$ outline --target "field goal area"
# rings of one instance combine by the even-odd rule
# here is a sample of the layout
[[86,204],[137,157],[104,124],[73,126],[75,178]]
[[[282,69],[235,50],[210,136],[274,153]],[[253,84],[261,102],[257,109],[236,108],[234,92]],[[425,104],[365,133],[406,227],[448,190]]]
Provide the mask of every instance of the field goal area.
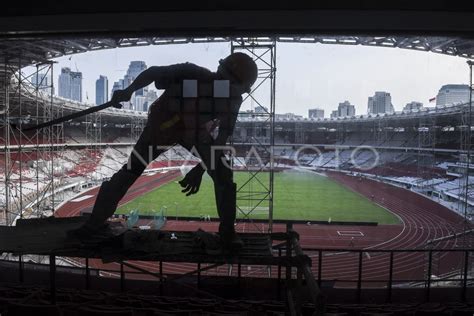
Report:
[[338,230],[337,232],[339,236],[350,237],[364,237],[364,236],[363,232],[359,231],[352,230],[348,230],[340,231]]

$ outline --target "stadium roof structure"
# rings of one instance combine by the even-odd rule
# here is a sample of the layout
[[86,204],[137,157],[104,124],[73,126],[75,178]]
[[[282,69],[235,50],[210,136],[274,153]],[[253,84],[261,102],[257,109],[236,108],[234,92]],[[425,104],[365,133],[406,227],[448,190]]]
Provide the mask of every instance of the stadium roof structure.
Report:
[[[21,38],[6,38],[0,39],[0,60],[2,64],[17,65],[28,65],[47,62],[52,59],[68,55],[100,50],[108,49],[155,45],[164,45],[198,43],[213,43],[239,41],[239,37],[212,37],[109,37],[87,38],[61,38],[57,39],[37,37]],[[353,36],[331,35],[299,35],[295,36],[267,36],[244,38],[246,42],[265,43],[277,42],[290,43],[307,43],[341,45],[356,45],[386,47],[407,49],[437,53],[468,58],[474,58],[474,39],[460,37],[420,36]]]
[[[79,3],[51,3],[47,6],[37,3],[27,7],[11,2],[7,3],[0,15],[0,82],[0,90],[4,90],[9,76],[19,68],[32,64],[51,63],[53,58],[97,50],[156,45],[171,45],[193,43],[255,42],[261,45],[277,43],[306,43],[340,45],[354,45],[408,49],[469,58],[474,58],[474,24],[465,22],[474,20],[474,5],[436,0],[421,4],[410,1],[390,1],[384,2],[362,1],[358,2],[339,0],[323,3],[275,2],[270,5],[246,0],[231,4],[215,1],[200,2],[192,1],[140,4],[140,1],[116,6],[98,3],[90,3],[86,0]],[[347,123],[370,124],[375,121],[386,120],[405,126],[422,117],[436,117],[439,125],[459,125],[464,106],[428,109],[423,111],[399,112],[387,115],[373,115],[317,120],[275,120],[282,123],[314,122],[329,127]],[[103,113],[109,122],[119,122],[126,116],[145,118],[143,113],[111,109]],[[65,114],[79,110],[87,105],[54,97],[53,104],[61,104]],[[10,113],[14,120],[15,113],[13,108]],[[30,108],[25,103],[24,112]],[[258,122],[258,117],[249,119]]]
[[352,0],[317,1],[274,1],[270,3],[246,0],[228,2],[215,0],[201,1],[184,0],[179,2],[167,1],[152,2],[136,0],[113,5],[89,0],[67,2],[52,0],[46,4],[39,2],[25,3],[10,1],[4,2],[0,16],[0,71],[5,73],[6,63],[11,67],[46,62],[53,58],[89,51],[122,47],[200,42],[225,42],[237,37],[251,37],[259,42],[266,41],[358,45],[404,48],[445,54],[470,58],[474,58],[474,24],[468,22],[474,20],[474,5],[465,1],[432,0],[427,2],[392,0],[388,1]]
[[370,34],[375,31],[379,34],[419,33],[424,34],[468,33],[473,31],[474,27],[471,22],[474,10],[473,2],[456,0],[447,1],[443,0],[419,1],[399,0],[376,1],[372,0],[292,1],[254,1],[250,0],[228,1],[211,0],[201,1],[192,0],[172,1],[148,1],[140,0],[112,3],[89,0],[75,1],[50,0],[46,2],[31,2],[27,4],[13,1],[5,1],[0,12],[0,36],[47,34],[56,36],[60,34],[86,34],[127,33],[141,33],[156,34],[152,36],[172,35],[179,36],[225,35],[288,34],[328,34],[336,32],[340,34]]

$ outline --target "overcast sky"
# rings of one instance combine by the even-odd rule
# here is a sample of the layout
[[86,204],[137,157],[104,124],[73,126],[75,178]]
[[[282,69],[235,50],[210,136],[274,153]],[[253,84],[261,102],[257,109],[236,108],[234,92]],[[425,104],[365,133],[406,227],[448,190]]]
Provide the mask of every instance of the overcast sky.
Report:
[[[405,104],[411,101],[421,101],[427,106],[435,106],[427,100],[435,96],[442,85],[450,83],[468,83],[469,79],[468,67],[464,58],[395,48],[370,47],[316,44],[301,44],[277,43],[276,113],[291,112],[306,116],[308,108],[320,107],[324,109],[326,118],[337,107],[338,103],[347,100],[356,106],[356,114],[367,114],[367,99],[377,91],[386,91],[390,93],[395,110],[401,110]],[[209,43],[207,44],[187,44],[125,48],[84,53],[56,59],[54,83],[57,87],[57,80],[61,67],[69,67],[73,70],[77,69],[83,73],[83,100],[86,101],[86,94],[90,103],[95,103],[95,82],[99,75],[106,75],[109,80],[109,94],[114,82],[123,77],[131,60],[144,60],[148,66],[157,65],[166,65],[189,61],[215,71],[219,60],[230,53],[230,43]],[[259,101],[264,104],[268,98],[267,89],[259,94]]]

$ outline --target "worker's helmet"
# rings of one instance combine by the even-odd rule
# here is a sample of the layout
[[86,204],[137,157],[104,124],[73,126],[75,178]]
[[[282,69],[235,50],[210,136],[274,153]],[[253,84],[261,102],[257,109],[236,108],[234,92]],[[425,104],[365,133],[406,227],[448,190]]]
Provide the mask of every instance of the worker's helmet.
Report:
[[237,52],[230,54],[227,58],[219,60],[220,67],[223,67],[227,73],[229,73],[238,83],[242,84],[246,93],[250,92],[252,86],[255,82],[257,78],[258,74],[258,69],[256,64],[253,59],[249,56],[243,53]]

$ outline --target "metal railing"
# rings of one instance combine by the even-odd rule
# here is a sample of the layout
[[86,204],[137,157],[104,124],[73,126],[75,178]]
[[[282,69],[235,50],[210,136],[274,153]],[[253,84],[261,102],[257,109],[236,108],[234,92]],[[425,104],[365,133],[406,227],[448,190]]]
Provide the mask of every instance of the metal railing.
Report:
[[[365,289],[364,284],[370,283],[375,284],[377,289],[384,289],[386,301],[392,302],[393,289],[400,283],[405,287],[416,287],[424,291],[425,302],[431,301],[432,290],[440,282],[448,283],[447,287],[460,289],[460,301],[467,301],[468,288],[474,285],[474,279],[471,273],[471,262],[470,257],[474,255],[474,249],[338,249],[300,248],[297,234],[289,234],[288,240],[272,247],[279,257],[301,257],[301,263],[296,266],[286,264],[283,260],[277,267],[278,273],[272,277],[278,279],[278,295],[284,293],[288,296],[292,293],[286,291],[290,283],[299,287],[306,285],[310,294],[309,297],[316,307],[324,307],[325,285],[332,282],[350,283],[354,284],[355,301],[361,302],[362,294]],[[197,279],[197,285],[196,292],[213,296],[200,288],[202,272],[208,271],[216,266],[196,263],[196,269],[186,273],[174,275],[163,273],[163,261],[157,261],[157,272],[148,271],[126,260],[117,262],[119,266],[117,270],[98,268],[91,268],[89,257],[84,259],[84,267],[57,267],[55,255],[49,255],[49,264],[38,264],[34,265],[49,271],[49,277],[51,292],[56,294],[56,274],[58,269],[67,269],[73,271],[81,271],[84,276],[84,289],[90,289],[91,276],[105,276],[117,279],[121,290],[125,292],[127,276],[140,275],[148,275],[159,281],[159,294],[163,293],[163,287],[166,282],[173,282],[185,276],[196,275]],[[422,278],[396,278],[398,271],[397,259],[406,253],[411,254],[418,254],[425,268]],[[324,266],[326,260],[345,254],[354,260],[349,265],[353,265],[354,274],[349,277],[339,277],[335,278],[325,275]],[[454,256],[458,255],[460,259],[458,263],[459,270],[452,272],[441,278],[433,278],[436,253]],[[387,277],[382,279],[364,279],[363,270],[367,267],[365,258],[374,257],[378,254],[382,254],[387,257],[386,266],[382,266]],[[25,263],[22,256],[18,256],[18,281],[22,284],[25,280]],[[240,262],[237,266],[237,278],[240,282],[242,269]],[[53,293],[50,299],[55,302],[56,297]],[[15,262],[2,260],[11,264],[16,264]],[[309,254],[313,261],[307,260]],[[282,287],[286,285],[283,292]],[[125,267],[129,268],[125,272]]]
[[[425,299],[429,303],[431,296],[431,290],[434,284],[441,282],[461,283],[461,291],[460,300],[466,301],[466,297],[468,284],[473,282],[474,278],[470,267],[471,263],[469,259],[474,253],[474,249],[369,249],[332,249],[310,248],[305,247],[301,250],[307,254],[316,252],[316,256],[309,257],[317,257],[316,263],[313,259],[313,269],[318,286],[321,288],[322,284],[330,282],[352,283],[356,283],[356,300],[360,302],[363,289],[362,283],[386,284],[380,288],[386,288],[386,298],[387,302],[392,302],[392,291],[395,284],[403,284],[407,287],[416,286],[416,283],[424,285]],[[343,278],[344,277],[332,278],[325,277],[323,272],[324,258],[328,258],[340,254],[353,254],[355,266],[355,272],[351,277]],[[425,268],[423,278],[395,278],[394,275],[397,274],[397,266],[394,264],[396,256],[403,253],[419,254]],[[434,279],[433,276],[433,253],[448,254],[462,254],[462,260],[458,273],[451,273],[446,277]],[[362,272],[364,268],[364,258],[372,254],[385,254],[389,257],[386,265],[387,279],[364,279]],[[457,278],[453,276],[461,275]]]

